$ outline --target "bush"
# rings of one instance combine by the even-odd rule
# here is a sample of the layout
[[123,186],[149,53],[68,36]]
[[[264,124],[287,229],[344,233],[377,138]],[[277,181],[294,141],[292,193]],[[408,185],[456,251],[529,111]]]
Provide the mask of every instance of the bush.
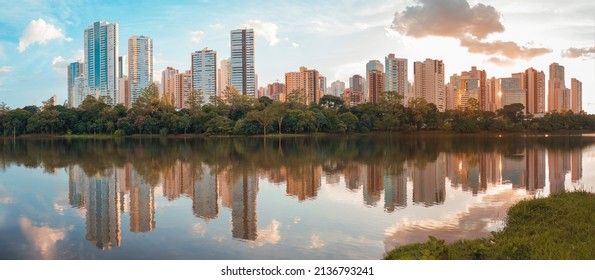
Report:
[[168,134],[168,129],[166,128],[162,128],[159,130],[159,134],[163,136],[169,135]]
[[121,137],[125,135],[125,134],[124,130],[120,129],[118,129],[114,132],[114,136],[117,137]]

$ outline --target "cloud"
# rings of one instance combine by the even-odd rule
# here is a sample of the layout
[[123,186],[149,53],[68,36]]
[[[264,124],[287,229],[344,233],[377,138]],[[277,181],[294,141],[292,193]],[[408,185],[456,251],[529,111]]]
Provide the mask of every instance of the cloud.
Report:
[[497,40],[492,42],[484,42],[468,37],[461,39],[460,43],[462,47],[466,47],[469,52],[490,55],[502,55],[508,58],[513,59],[521,58],[527,60],[553,51],[551,49],[543,48],[532,48],[520,46],[514,42]]
[[250,20],[242,26],[245,28],[250,28],[254,29],[255,34],[264,38],[268,42],[270,46],[274,46],[280,41],[277,35],[278,26],[276,24],[269,22],[262,22],[258,20]]
[[562,51],[562,57],[571,58],[577,58],[582,57],[591,58],[595,57],[595,47],[583,48],[574,48],[572,47],[570,48]]
[[314,234],[312,234],[310,238],[310,242],[309,243],[308,248],[313,249],[317,249],[325,246],[325,244],[323,240],[318,235]]
[[213,29],[219,30],[224,28],[224,25],[223,25],[219,23],[214,23],[216,24],[210,24],[209,27]]
[[199,42],[205,37],[205,33],[202,31],[192,31],[191,33],[190,31],[191,41],[195,42]]
[[428,36],[432,36],[453,37],[458,38],[470,35],[480,39],[486,38],[488,34],[504,31],[504,27],[500,21],[501,14],[494,7],[479,3],[472,7],[468,4],[467,0],[454,0],[450,1],[436,0],[417,0],[421,5],[407,7],[403,12],[395,14],[391,28],[404,35],[420,38]]
[[296,48],[300,47],[299,46],[299,44],[295,42],[292,42],[292,46]]
[[497,57],[492,57],[488,59],[487,62],[489,62],[499,66],[510,66],[514,65],[514,62],[510,60],[506,59],[501,59]]
[[9,73],[13,71],[13,68],[10,66],[0,66],[0,74],[5,74]]
[[46,23],[41,17],[37,20],[32,20],[27,27],[24,32],[19,41],[18,50],[21,53],[25,51],[30,45],[37,43],[43,45],[52,40],[64,40],[69,42],[72,41],[72,38],[68,38],[63,34],[62,30],[57,28],[51,24]]

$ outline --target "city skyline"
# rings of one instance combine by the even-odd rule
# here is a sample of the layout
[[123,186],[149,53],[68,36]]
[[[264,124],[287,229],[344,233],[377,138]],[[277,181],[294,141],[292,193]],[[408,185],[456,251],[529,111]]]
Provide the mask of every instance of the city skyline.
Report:
[[[207,48],[217,51],[220,59],[230,57],[229,30],[246,27],[255,29],[256,52],[255,63],[260,86],[283,80],[285,74],[302,66],[317,70],[330,81],[339,80],[346,82],[355,74],[365,76],[365,62],[372,60],[381,60],[389,54],[408,59],[411,70],[414,61],[423,61],[427,58],[445,61],[445,78],[474,66],[487,71],[487,77],[504,78],[532,67],[549,75],[549,64],[556,62],[565,67],[565,85],[570,90],[571,78],[576,78],[583,83],[583,109],[590,113],[595,112],[595,97],[588,95],[594,90],[593,43],[593,22],[588,12],[593,10],[593,3],[577,1],[559,7],[555,1],[512,3],[497,0],[472,3],[465,1],[440,2],[425,0],[412,3],[392,3],[388,1],[375,5],[363,2],[317,3],[321,8],[331,8],[326,17],[306,16],[306,8],[313,3],[298,4],[278,3],[274,6],[257,3],[249,6],[242,3],[204,3],[199,5],[151,3],[135,4],[137,8],[144,8],[147,12],[137,17],[128,17],[126,5],[102,4],[88,5],[64,3],[55,7],[34,7],[17,5],[1,13],[6,29],[0,36],[0,100],[13,108],[40,103],[55,94],[60,103],[67,99],[66,70],[68,64],[82,58],[82,32],[89,23],[105,20],[119,24],[119,50],[127,50],[126,39],[134,35],[144,35],[153,38],[155,58],[153,80],[159,81],[161,72],[167,65],[183,71],[190,69],[190,53]],[[431,22],[423,22],[423,28],[412,23],[414,18],[421,18],[426,12],[445,22],[437,27]],[[204,10],[206,16],[182,23],[183,15]],[[481,22],[471,16],[472,12],[493,16]],[[353,14],[353,20],[346,23],[340,15]],[[274,15],[283,10],[290,16],[281,19]],[[459,24],[449,21],[459,17],[464,21]],[[408,81],[413,81],[413,71],[409,70]],[[290,20],[301,15],[304,20]]]

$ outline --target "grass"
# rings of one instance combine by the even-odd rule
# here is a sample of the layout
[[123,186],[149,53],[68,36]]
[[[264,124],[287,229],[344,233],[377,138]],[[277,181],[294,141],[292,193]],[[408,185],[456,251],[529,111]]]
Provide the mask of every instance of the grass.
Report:
[[521,201],[509,209],[505,228],[499,232],[493,232],[490,237],[472,240],[463,240],[450,244],[431,236],[426,243],[419,243],[401,246],[387,253],[384,259],[438,259],[461,260],[487,259],[498,260],[505,259],[528,260],[595,260],[595,194],[583,191],[556,193],[548,197]]

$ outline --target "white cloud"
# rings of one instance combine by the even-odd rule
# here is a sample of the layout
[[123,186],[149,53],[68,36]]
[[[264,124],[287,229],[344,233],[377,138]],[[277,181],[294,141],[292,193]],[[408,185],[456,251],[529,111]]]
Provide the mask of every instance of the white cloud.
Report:
[[258,20],[250,20],[242,26],[245,28],[250,28],[254,29],[255,34],[264,38],[268,42],[270,46],[274,46],[280,41],[277,35],[278,26],[276,24],[269,22],[262,22]]
[[292,42],[292,46],[296,48],[300,47],[299,46],[299,44],[295,42]]
[[219,23],[214,23],[216,24],[210,24],[209,27],[213,29],[219,30],[224,28],[225,26]]
[[0,66],[0,74],[6,74],[12,72],[13,68],[10,66]]
[[205,33],[202,31],[192,31],[191,33],[190,31],[191,41],[196,42],[200,42],[205,37]]
[[66,38],[61,29],[57,28],[51,24],[47,23],[41,17],[37,20],[32,20],[27,27],[23,33],[19,41],[18,51],[21,53],[25,51],[30,45],[37,43],[43,45],[52,40],[64,40],[69,42],[72,41],[72,38]]
[[78,60],[83,61],[84,59],[84,51],[83,49],[79,49],[74,52],[74,60],[80,61]]

